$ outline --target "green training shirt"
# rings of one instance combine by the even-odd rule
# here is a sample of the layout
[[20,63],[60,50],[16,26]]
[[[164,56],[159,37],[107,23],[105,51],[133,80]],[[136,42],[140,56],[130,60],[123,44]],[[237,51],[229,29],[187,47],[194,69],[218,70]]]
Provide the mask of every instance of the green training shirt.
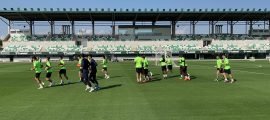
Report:
[[103,68],[107,68],[108,66],[108,60],[107,59],[103,59],[102,62],[102,64]]
[[221,68],[222,66],[222,60],[220,59],[218,59],[216,60],[217,68]]
[[171,58],[168,58],[166,59],[167,65],[172,65],[172,59]]
[[47,61],[46,64],[47,69],[47,73],[52,73],[52,67],[50,61]]
[[147,59],[144,59],[143,62],[143,67],[144,69],[148,69],[149,64]]
[[137,56],[134,60],[135,66],[137,68],[142,68],[143,66],[142,67],[143,61],[143,59],[142,58],[138,56],[138,58]]
[[227,70],[231,68],[229,63],[229,59],[227,58],[225,58],[223,62],[224,65],[224,69]]
[[185,66],[185,58],[184,57],[180,57],[179,60],[179,65],[181,66]]
[[166,66],[167,64],[166,65],[166,60],[164,60],[164,62],[162,57],[160,60],[160,65],[162,66]]
[[37,60],[33,62],[34,69],[36,73],[41,73],[42,69],[41,68],[41,62],[38,60]]
[[64,60],[60,60],[60,61],[61,68],[59,69],[66,69]]

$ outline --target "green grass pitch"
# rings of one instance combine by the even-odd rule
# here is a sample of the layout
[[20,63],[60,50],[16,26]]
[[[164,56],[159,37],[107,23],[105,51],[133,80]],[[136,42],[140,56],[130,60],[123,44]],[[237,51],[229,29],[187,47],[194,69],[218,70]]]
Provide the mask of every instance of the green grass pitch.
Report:
[[[188,61],[189,66],[188,70],[193,79],[189,81],[178,80],[178,69],[175,68],[173,74],[169,74],[169,79],[162,80],[160,68],[152,65],[150,69],[154,74],[155,81],[144,84],[136,84],[134,64],[130,62],[110,63],[108,68],[111,79],[105,80],[99,69],[98,77],[102,90],[92,93],[85,92],[83,83],[77,83],[38,90],[36,84],[33,79],[34,72],[30,71],[31,63],[0,63],[0,119],[3,120],[255,120],[266,120],[270,118],[270,63],[267,61],[258,61],[254,62],[246,61],[231,61],[232,71],[237,81],[235,84],[228,84],[221,82],[214,82],[216,69],[214,67],[216,61]],[[78,82],[76,62],[68,62],[67,64],[69,78],[74,82]],[[60,82],[57,76],[58,71],[57,67],[54,67],[53,79],[58,83]],[[45,72],[40,76],[44,81]]]

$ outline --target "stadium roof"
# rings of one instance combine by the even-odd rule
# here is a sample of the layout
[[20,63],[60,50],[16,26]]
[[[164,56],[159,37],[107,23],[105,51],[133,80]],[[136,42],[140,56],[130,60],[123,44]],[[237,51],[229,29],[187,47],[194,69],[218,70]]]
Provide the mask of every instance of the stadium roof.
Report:
[[35,9],[31,8],[18,8],[16,9],[12,8],[8,9],[4,7],[0,12],[0,16],[12,21],[252,21],[259,21],[270,20],[270,12],[266,9],[154,9],[98,9],[84,8],[80,9],[76,8],[76,9],[69,8],[69,9],[65,8],[59,9],[61,8],[52,9],[54,8],[39,8]]

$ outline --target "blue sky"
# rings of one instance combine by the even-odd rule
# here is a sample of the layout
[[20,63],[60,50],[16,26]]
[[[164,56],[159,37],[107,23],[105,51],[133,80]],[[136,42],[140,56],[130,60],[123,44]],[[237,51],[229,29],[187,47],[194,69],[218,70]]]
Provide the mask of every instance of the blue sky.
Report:
[[[270,0],[1,0],[0,9],[5,8],[18,8],[16,7],[25,8],[158,8],[162,9],[163,8],[167,9],[172,8],[172,9],[179,8],[177,9],[184,8],[198,8],[196,9],[203,8],[239,8],[237,9],[246,8],[255,8],[260,9],[269,8],[270,2]],[[1,20],[0,23],[0,36],[2,36],[6,35],[7,31],[7,27]]]

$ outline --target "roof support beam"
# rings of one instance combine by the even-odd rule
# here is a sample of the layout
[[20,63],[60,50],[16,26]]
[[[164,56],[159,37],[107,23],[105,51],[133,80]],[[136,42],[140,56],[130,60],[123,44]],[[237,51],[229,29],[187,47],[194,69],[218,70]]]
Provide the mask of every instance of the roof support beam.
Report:
[[152,21],[152,26],[155,26],[156,22],[157,21]]
[[177,23],[183,16],[183,13],[179,15],[178,16],[176,20]]
[[252,34],[253,28],[253,21],[251,19],[249,22],[249,36],[253,35]]
[[44,14],[42,14],[43,18],[47,21],[49,21],[47,16]]
[[50,25],[51,31],[50,33],[52,37],[54,33],[54,26],[55,22],[53,21],[48,21]]
[[94,20],[91,13],[89,13],[89,15],[90,21],[94,21]]
[[173,40],[175,38],[176,28],[176,21],[171,21],[171,24],[172,36],[171,36]]
[[69,15],[66,13],[66,16],[70,23],[71,25],[72,23],[72,21]]
[[93,20],[92,22],[92,36],[96,35],[95,34],[95,25]]
[[12,33],[11,32],[11,21],[9,19],[8,24],[8,34]]
[[160,16],[160,14],[158,14],[155,19],[155,21],[159,21],[158,20]]
[[210,33],[210,27],[211,29],[211,35],[214,36],[215,32],[214,34],[215,28],[214,27],[217,22],[218,24],[218,21],[209,21],[209,35]]
[[34,21],[30,21],[29,29],[31,37],[33,34],[33,29]]
[[138,16],[137,14],[136,14],[133,20],[134,21],[136,21]]
[[19,12],[16,13],[26,22],[30,25],[31,24],[26,17],[22,16],[21,13],[17,13]]
[[9,23],[5,21],[1,16],[0,19],[2,21],[7,25],[9,25]]
[[270,32],[270,20],[268,20],[268,28]]
[[199,21],[204,18],[207,14],[207,13],[203,14],[197,21]]
[[74,39],[75,32],[74,21],[71,21],[71,28],[72,36]]
[[227,13],[223,15],[217,20],[220,21],[227,15]]
[[230,23],[234,25],[240,21],[242,21],[250,14],[248,14],[244,15],[240,20]]
[[92,36],[96,35],[95,34],[95,22],[93,18],[91,13],[89,13],[89,17],[92,24]]
[[196,24],[199,22],[197,21],[191,21],[190,23],[192,27],[192,34],[195,35],[195,30]]
[[237,22],[229,21],[228,23],[230,26],[230,35],[233,35],[234,31],[233,26],[234,28],[234,26],[238,21]]

